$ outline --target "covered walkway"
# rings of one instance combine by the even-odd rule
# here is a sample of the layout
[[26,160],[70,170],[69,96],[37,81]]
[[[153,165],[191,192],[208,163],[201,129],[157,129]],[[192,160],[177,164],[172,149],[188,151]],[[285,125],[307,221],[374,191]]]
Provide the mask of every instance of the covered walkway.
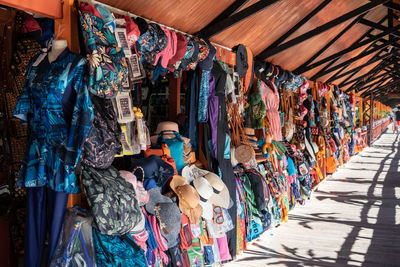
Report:
[[382,134],[372,147],[367,148],[348,163],[345,168],[341,169],[330,178],[322,183],[312,196],[310,201],[303,207],[297,207],[290,213],[288,222],[275,229],[272,233],[266,233],[258,240],[250,246],[248,250],[234,262],[225,267],[244,266],[378,266],[400,266],[400,174],[399,170],[400,152],[400,136],[393,133],[390,126],[386,133]]

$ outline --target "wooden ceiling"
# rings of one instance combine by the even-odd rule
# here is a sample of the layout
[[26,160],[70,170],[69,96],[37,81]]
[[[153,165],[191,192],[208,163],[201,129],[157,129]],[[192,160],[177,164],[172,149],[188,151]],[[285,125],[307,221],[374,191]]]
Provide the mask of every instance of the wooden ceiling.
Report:
[[384,100],[385,94],[396,91],[400,83],[400,75],[397,71],[400,58],[399,30],[400,0],[292,0],[162,0],[99,0],[101,2],[185,32],[210,38],[213,42],[228,47],[244,44],[251,48],[257,60],[265,60],[313,80],[326,81],[338,84],[343,90],[356,90],[364,96],[373,93]]

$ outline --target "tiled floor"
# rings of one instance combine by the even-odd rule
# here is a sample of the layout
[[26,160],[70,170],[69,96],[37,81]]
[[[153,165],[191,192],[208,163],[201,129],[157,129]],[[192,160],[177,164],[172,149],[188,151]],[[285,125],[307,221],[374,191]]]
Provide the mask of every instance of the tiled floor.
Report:
[[274,229],[273,233],[266,233],[253,244],[249,246],[247,251],[234,262],[224,265],[226,267],[253,266],[341,266],[400,266],[400,168],[399,164],[400,156],[400,135],[394,134],[389,126],[387,133],[382,134],[372,147],[367,148],[327,180],[322,183],[305,206],[297,206],[289,215],[289,222]]

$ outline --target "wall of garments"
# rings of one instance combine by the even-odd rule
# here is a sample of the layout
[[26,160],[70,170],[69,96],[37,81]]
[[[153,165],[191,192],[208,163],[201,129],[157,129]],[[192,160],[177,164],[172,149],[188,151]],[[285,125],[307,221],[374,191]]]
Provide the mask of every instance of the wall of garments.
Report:
[[[257,238],[275,238],[263,234],[288,221],[292,209],[299,205],[306,205],[315,188],[366,146],[356,94],[346,93],[334,84],[310,81],[270,63],[255,61],[251,49],[241,44],[231,49],[237,59],[234,67],[218,59],[216,45],[207,40],[179,32],[141,18],[112,13],[104,4],[76,3],[81,54],[70,52],[65,40],[58,39],[54,31],[54,21],[13,10],[2,52],[10,58],[1,64],[4,86],[1,102],[1,125],[4,129],[0,151],[7,164],[2,166],[1,195],[1,213],[10,220],[10,239],[12,254],[29,266],[216,266],[235,259]],[[171,108],[170,96],[174,90],[172,78],[180,83],[179,112],[174,119],[167,117]],[[71,194],[80,194],[81,204],[66,207]],[[378,122],[387,126],[389,111],[375,115]]]

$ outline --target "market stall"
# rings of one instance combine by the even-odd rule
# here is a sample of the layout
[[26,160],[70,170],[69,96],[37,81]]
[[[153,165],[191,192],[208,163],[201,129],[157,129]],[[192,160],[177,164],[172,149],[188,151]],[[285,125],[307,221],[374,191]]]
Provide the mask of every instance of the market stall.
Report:
[[[4,215],[12,219],[11,231],[12,255],[24,256],[25,266],[40,266],[44,261],[50,266],[214,266],[234,259],[246,249],[252,241],[290,219],[290,211],[297,206],[306,204],[315,188],[381,134],[389,126],[391,108],[373,97],[375,88],[366,86],[374,80],[356,80],[350,83],[353,72],[337,82],[327,74],[353,62],[345,60],[332,67],[314,69],[316,56],[297,68],[275,64],[279,53],[291,48],[290,43],[299,37],[283,43],[287,38],[327,5],[330,0],[318,5],[281,38],[263,51],[257,46],[244,45],[240,40],[224,40],[221,36],[210,38],[223,30],[234,15],[238,21],[245,19],[246,12],[262,10],[277,1],[261,1],[248,6],[229,6],[235,11],[195,32],[180,24],[153,21],[144,8],[139,15],[128,12],[131,7],[112,6],[112,1],[64,1],[60,19],[57,6],[29,8],[10,0],[4,14],[2,73],[2,127],[6,130],[2,139],[2,157],[7,160],[1,178],[8,192]],[[355,8],[351,16],[347,13],[320,27],[328,29],[381,5],[369,3]],[[380,72],[373,69],[359,71],[359,76]],[[379,10],[368,19],[380,19]],[[11,203],[15,212],[12,217],[7,208]],[[384,79],[383,86],[393,82]],[[319,34],[310,30],[307,35]]]

